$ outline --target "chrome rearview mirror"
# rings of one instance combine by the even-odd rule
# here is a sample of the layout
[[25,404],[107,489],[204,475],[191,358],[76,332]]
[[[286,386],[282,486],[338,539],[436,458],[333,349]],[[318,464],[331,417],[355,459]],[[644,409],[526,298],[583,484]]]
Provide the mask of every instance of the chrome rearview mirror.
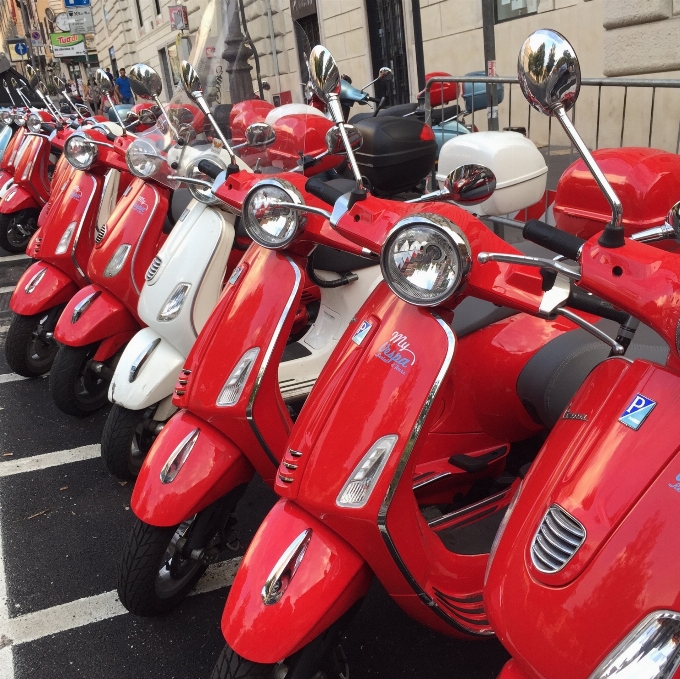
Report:
[[[334,126],[328,130],[325,137],[326,145],[329,154],[339,155],[340,154],[346,154],[346,149],[343,138],[338,127]],[[353,125],[345,123],[344,127],[350,146],[354,150],[360,148],[363,142],[363,137],[361,132]]]
[[155,101],[162,92],[162,81],[160,75],[152,68],[146,64],[138,63],[131,68],[128,75],[132,91],[139,97],[148,101]]
[[520,50],[518,60],[518,79],[523,94],[532,107],[543,114],[556,117],[593,175],[598,185],[609,202],[612,212],[612,220],[605,228],[598,241],[603,247],[621,247],[624,243],[624,234],[622,224],[622,204],[606,177],[597,165],[589,150],[566,114],[574,105],[579,95],[581,80],[579,60],[573,47],[560,33],[549,29],[541,29],[531,34],[525,41]]
[[269,124],[262,122],[257,122],[248,126],[245,131],[245,136],[246,144],[251,147],[267,147],[274,143],[276,139],[276,134],[274,129]]
[[445,190],[450,200],[461,205],[467,206],[479,204],[489,199],[495,191],[497,182],[494,173],[487,167],[475,164],[468,164],[457,167],[448,174],[445,181]]
[[104,70],[100,68],[95,71],[94,79],[95,83],[99,88],[103,94],[110,94],[113,90],[113,86],[110,79]]

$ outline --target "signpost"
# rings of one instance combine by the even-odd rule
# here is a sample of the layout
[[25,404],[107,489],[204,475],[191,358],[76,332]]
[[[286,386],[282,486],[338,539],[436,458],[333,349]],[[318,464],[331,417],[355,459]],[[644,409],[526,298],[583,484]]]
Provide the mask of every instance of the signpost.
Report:
[[77,34],[94,33],[94,27],[91,8],[87,5],[82,7],[76,7],[67,9],[68,21],[70,33]]
[[57,33],[52,33],[50,36],[50,44],[53,53],[56,58],[80,56],[88,54],[87,53],[83,34]]

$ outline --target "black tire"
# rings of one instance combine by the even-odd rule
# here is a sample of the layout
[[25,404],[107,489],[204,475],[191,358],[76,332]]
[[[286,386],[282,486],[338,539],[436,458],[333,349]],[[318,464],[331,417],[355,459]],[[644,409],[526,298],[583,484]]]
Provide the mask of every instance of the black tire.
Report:
[[0,215],[0,247],[9,252],[17,254],[24,252],[33,234],[37,228],[37,222],[40,211],[40,209],[30,208],[12,213]]
[[37,377],[49,372],[58,349],[56,341],[43,339],[38,334],[42,319],[46,317],[46,312],[29,316],[14,314],[6,337],[5,348],[5,353],[8,364],[14,372],[24,377]]
[[277,664],[269,664],[265,665],[251,662],[241,657],[227,645],[221,653],[211,673],[210,679],[274,679]]
[[137,519],[125,545],[120,565],[118,584],[118,594],[121,602],[127,610],[136,615],[148,617],[166,614],[175,608],[188,594],[208,567],[200,562],[186,559],[175,560],[172,543],[176,535],[184,532],[188,527],[189,521],[178,527],[157,527],[149,525]]
[[49,380],[49,387],[54,403],[64,413],[78,417],[85,417],[100,409],[108,402],[107,397],[109,381],[98,375],[88,368],[87,363],[96,354],[97,343],[81,347],[74,347],[59,345],[51,370]]
[[153,443],[155,436],[144,425],[148,415],[148,409],[135,411],[114,404],[109,412],[102,435],[101,446],[101,456],[109,473],[116,478],[122,480],[134,480],[138,475],[142,464]]

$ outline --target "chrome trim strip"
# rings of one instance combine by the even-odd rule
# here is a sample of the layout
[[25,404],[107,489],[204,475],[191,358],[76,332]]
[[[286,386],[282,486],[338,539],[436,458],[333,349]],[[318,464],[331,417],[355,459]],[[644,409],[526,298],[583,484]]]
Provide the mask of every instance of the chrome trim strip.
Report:
[[158,191],[154,185],[150,184],[144,184],[143,188],[147,186],[153,190],[155,195],[155,202],[153,207],[150,211],[150,215],[137,241],[137,243],[131,259],[130,270],[130,277],[134,288],[137,294],[140,295],[141,291],[136,282],[134,275],[134,270],[136,257],[147,230],[154,216],[160,200],[160,196]]
[[[312,528],[307,528],[295,538],[278,560],[266,580],[261,592],[262,600],[265,606],[270,606],[280,601],[287,587],[294,577],[304,556],[312,536]],[[285,588],[282,584],[281,580],[288,571],[287,582]]]
[[42,268],[33,276],[31,278],[24,288],[24,294],[32,294],[35,288],[42,279],[47,271],[47,266]]
[[157,337],[146,345],[146,346],[140,353],[133,362],[130,368],[129,377],[129,383],[133,383],[137,378],[141,370],[145,363],[161,341],[161,337]]
[[71,323],[74,324],[79,320],[82,315],[89,307],[101,293],[101,290],[96,290],[89,294],[76,305],[72,313]]
[[441,516],[428,522],[428,526],[432,528],[451,521],[455,518],[466,515],[491,504],[497,503],[506,498],[510,489],[508,489],[495,495],[491,496],[471,505]]
[[451,476],[453,472],[444,472],[439,474],[438,474],[413,485],[413,490],[417,490],[430,484],[447,477]]
[[95,231],[94,237],[95,239],[99,229],[99,221],[103,205],[106,198],[108,188],[109,184],[113,177],[113,173],[121,174],[116,169],[111,169],[105,173],[100,200],[95,219],[94,227]]
[[411,454],[438,392],[449,369],[456,346],[456,339],[452,330],[440,317],[433,313],[434,317],[445,332],[448,343],[447,353],[404,448],[400,459],[377,516],[377,524],[386,546],[395,563],[408,583],[424,604],[448,624],[468,635],[489,636],[493,635],[492,631],[484,633],[467,627],[447,614],[427,592],[425,592],[410,572],[398,552],[387,527],[387,515],[393,498]]
[[283,255],[293,269],[295,274],[295,281],[290,295],[265,353],[254,383],[246,409],[246,417],[256,437],[260,443],[268,457],[275,467],[279,467],[279,462],[270,449],[258,428],[253,417],[253,406],[261,385],[262,380],[269,363],[273,350],[298,292],[302,278],[300,269],[294,261],[286,255]]
[[81,275],[85,281],[90,282],[86,274],[82,269],[76,259],[75,254],[82,229],[96,191],[97,185],[96,179],[92,175],[83,173],[93,181],[93,188],[84,211],[73,239],[73,244],[71,250],[71,258],[77,270]]

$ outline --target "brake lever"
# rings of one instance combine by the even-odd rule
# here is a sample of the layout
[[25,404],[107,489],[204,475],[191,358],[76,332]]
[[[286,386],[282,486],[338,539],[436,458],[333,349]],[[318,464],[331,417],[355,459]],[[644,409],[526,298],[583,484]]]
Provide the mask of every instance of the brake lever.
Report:
[[538,257],[534,257],[522,255],[517,255],[506,253],[497,253],[483,252],[478,254],[478,260],[481,264],[493,261],[531,266],[548,269],[563,274],[573,280],[580,280],[581,276],[581,270],[578,265],[574,268],[563,264],[556,260]]

